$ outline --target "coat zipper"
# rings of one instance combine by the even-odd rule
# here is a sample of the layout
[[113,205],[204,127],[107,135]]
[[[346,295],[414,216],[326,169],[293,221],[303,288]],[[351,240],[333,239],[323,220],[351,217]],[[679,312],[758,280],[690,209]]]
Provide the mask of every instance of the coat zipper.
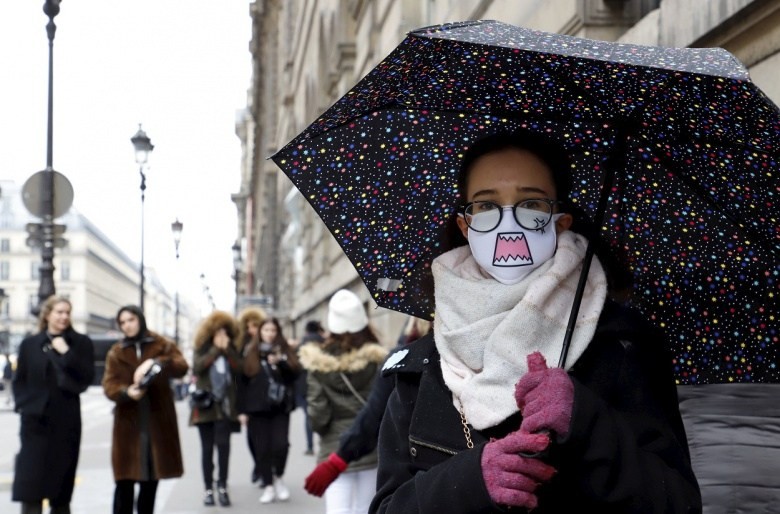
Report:
[[410,443],[414,444],[435,450],[451,455],[456,455],[460,452],[430,443],[417,439],[411,436],[409,436]]

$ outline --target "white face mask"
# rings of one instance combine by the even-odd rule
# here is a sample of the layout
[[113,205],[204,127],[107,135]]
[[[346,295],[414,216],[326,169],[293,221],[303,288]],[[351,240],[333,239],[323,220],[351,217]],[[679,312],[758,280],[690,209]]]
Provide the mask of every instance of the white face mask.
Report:
[[512,207],[504,207],[502,219],[499,225],[490,232],[478,232],[468,228],[468,240],[473,256],[481,268],[502,284],[511,285],[518,283],[530,273],[555,255],[557,244],[555,223],[563,214],[554,214],[550,222],[542,230],[528,230],[519,225],[512,214]]

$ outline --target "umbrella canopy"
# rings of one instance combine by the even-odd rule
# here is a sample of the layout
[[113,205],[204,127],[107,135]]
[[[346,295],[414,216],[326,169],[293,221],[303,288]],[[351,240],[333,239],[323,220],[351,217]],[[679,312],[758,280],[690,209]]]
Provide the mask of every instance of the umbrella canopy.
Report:
[[[460,201],[456,180],[463,152],[476,140],[494,133],[523,129],[547,134],[565,148],[573,162],[571,202],[601,227],[600,237],[634,280],[628,299],[669,336],[679,383],[778,382],[778,280],[780,276],[779,169],[780,117],[777,108],[749,79],[745,68],[723,49],[677,49],[609,43],[535,31],[492,21],[445,24],[414,31],[379,65],[312,124],[272,157],[323,219],[380,306],[428,319],[434,314],[429,265],[444,249],[443,234]],[[605,182],[605,211],[598,205]]]

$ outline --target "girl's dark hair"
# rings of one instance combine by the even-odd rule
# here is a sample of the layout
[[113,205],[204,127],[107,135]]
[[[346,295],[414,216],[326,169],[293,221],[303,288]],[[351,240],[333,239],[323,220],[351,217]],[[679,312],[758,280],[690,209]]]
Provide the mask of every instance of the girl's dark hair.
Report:
[[[461,197],[460,207],[465,206],[468,177],[475,161],[488,154],[509,149],[514,149],[527,151],[538,157],[550,168],[556,189],[557,200],[564,202],[568,199],[571,188],[571,163],[565,149],[550,138],[537,133],[522,130],[513,132],[503,132],[488,136],[478,140],[468,148],[461,162],[457,180],[457,184]],[[452,215],[449,220],[445,229],[444,244],[445,251],[468,244],[457,225],[456,219],[458,215]],[[566,204],[566,212],[571,212],[570,205]],[[581,213],[575,212],[575,219],[579,218]]]
[[461,162],[458,177],[458,187],[462,197],[462,203],[465,203],[468,176],[475,161],[484,155],[508,149],[514,149],[527,151],[535,155],[540,159],[550,168],[555,186],[558,200],[564,201],[568,198],[571,188],[571,162],[568,157],[565,148],[550,138],[537,133],[525,131],[517,131],[509,133],[499,133],[479,139],[468,149]]
[[[565,147],[559,144],[553,139],[542,134],[522,130],[511,132],[505,132],[487,136],[475,142],[466,152],[461,162],[457,183],[461,198],[461,206],[465,205],[468,176],[475,161],[484,155],[512,148],[527,151],[537,156],[550,168],[556,189],[557,200],[561,203],[560,210],[573,216],[573,224],[569,229],[582,235],[595,244],[595,252],[605,268],[612,291],[624,291],[630,288],[632,279],[629,273],[601,238],[600,227],[590,219],[580,207],[568,201],[572,186],[571,176],[573,163]],[[468,244],[457,225],[456,216],[452,215],[449,220],[445,229],[444,242],[444,251]]]
[[139,306],[133,305],[126,305],[119,309],[116,316],[116,322],[119,327],[119,319],[121,314],[126,311],[131,313],[135,315],[139,320],[139,331],[137,337],[144,337],[148,334],[148,330],[145,317]]
[[281,325],[278,319],[274,317],[264,319],[260,324],[258,334],[258,340],[262,341],[261,331],[263,326],[268,324],[272,324],[277,328],[277,333],[274,339],[271,343],[274,348],[278,348],[286,354],[289,365],[297,370],[298,366],[298,361],[296,352],[283,335]]
[[377,343],[379,340],[370,325],[368,325],[360,331],[355,333],[330,334],[323,344],[323,348],[330,353],[339,354],[345,353],[353,349],[357,349],[367,343]]

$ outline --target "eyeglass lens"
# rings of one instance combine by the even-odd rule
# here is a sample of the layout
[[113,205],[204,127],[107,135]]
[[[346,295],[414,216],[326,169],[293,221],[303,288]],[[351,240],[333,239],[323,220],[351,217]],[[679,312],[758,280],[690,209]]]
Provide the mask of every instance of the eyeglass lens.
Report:
[[516,221],[524,228],[531,230],[539,230],[548,224],[552,215],[552,202],[548,200],[538,200],[534,199],[519,202],[513,206],[500,206],[492,202],[473,202],[467,205],[465,211],[465,218],[469,226],[475,231],[486,232],[493,230],[500,224],[504,210],[513,210]]

